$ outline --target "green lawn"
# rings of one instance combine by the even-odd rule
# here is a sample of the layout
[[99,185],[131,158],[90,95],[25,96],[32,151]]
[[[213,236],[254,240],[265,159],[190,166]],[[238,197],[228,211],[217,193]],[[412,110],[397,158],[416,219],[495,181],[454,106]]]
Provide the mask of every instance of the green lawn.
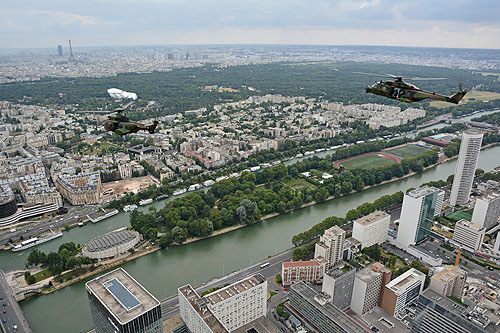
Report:
[[301,178],[296,178],[298,179],[292,179],[286,182],[286,186],[287,185],[292,188],[295,189],[307,188],[314,189],[316,186]]
[[456,222],[457,221],[461,219],[464,219],[468,221],[471,221],[472,217],[473,216],[469,213],[462,211],[455,211],[455,212],[451,214],[446,216],[446,218]]
[[382,166],[390,165],[398,162],[391,159],[383,157],[376,155],[368,155],[346,161],[342,162],[340,165],[348,169],[360,168],[361,169],[373,169]]
[[35,274],[34,275],[36,279],[36,282],[42,281],[43,280],[53,275],[47,270],[49,269],[45,269]]
[[386,152],[399,157],[403,159],[412,157],[417,156],[422,153],[428,150],[428,149],[421,147],[417,145],[410,144],[404,146],[392,149],[386,150]]

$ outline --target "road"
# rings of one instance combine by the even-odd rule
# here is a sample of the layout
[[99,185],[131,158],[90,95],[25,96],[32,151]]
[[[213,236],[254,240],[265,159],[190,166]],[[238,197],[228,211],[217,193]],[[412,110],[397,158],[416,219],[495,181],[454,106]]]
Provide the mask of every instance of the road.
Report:
[[0,235],[0,247],[8,243],[10,239],[18,241],[21,236],[25,239],[28,239],[49,231],[49,229],[55,230],[64,229],[64,225],[77,223],[87,218],[87,215],[98,210],[98,206],[90,206],[78,207],[68,207],[68,213],[63,215],[59,215],[37,222],[18,227],[22,229],[15,232],[6,231]]
[[[4,332],[32,332],[18,304],[14,298],[12,294],[12,290],[7,284],[4,272],[0,269],[0,311],[0,326]],[[14,328],[16,325],[17,329]],[[5,320],[5,323],[2,322]]]
[[[251,266],[229,274],[223,277],[212,280],[195,288],[196,292],[200,295],[205,291],[211,288],[221,286],[227,283],[229,284],[234,283],[254,274],[261,273],[268,281],[272,281],[276,274],[281,273],[281,262],[290,261],[293,249],[290,249],[286,251]],[[162,319],[164,320],[171,317],[179,312],[178,305],[178,299],[177,295],[174,295],[161,302]],[[267,288],[270,290],[278,290],[278,287],[273,284],[269,283]],[[265,262],[269,262],[268,266],[262,269],[260,266]]]

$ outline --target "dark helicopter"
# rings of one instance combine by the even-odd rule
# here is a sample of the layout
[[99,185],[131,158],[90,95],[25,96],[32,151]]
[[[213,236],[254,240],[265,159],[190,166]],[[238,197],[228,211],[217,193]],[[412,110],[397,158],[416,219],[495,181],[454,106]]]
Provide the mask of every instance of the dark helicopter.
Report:
[[[142,130],[147,131],[152,135],[155,131],[159,121],[155,121],[150,125],[145,126],[136,122],[132,122],[128,117],[122,114],[130,105],[134,103],[133,101],[122,108],[118,108],[114,110],[114,113],[110,114],[104,125],[104,127],[107,131],[111,131],[121,136],[127,135],[132,133],[136,133]],[[107,111],[79,111],[82,113],[110,113]]]
[[[382,75],[378,74],[358,72],[353,73],[358,74],[377,76],[396,79],[393,81],[381,81],[373,84],[373,85],[366,87],[366,92],[409,103],[420,101],[427,99],[432,99],[451,103],[458,104],[468,91],[462,89],[462,83],[459,84],[459,92],[453,94],[449,96],[442,95],[432,92],[428,92],[420,89],[414,85],[403,81],[403,77],[390,74]],[[445,78],[421,78],[417,77],[415,78],[411,78],[408,80],[442,80]]]

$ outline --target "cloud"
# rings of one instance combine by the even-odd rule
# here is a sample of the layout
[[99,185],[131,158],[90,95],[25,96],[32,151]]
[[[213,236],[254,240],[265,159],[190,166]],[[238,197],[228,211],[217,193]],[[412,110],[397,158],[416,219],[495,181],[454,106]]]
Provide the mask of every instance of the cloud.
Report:
[[7,24],[0,24],[0,31],[4,32],[15,31],[34,31],[43,32],[44,29],[57,28],[68,26],[77,26],[82,28],[95,27],[101,27],[112,24],[116,24],[118,22],[113,22],[105,21],[93,16],[83,15],[51,10],[39,10],[33,9],[31,10],[0,10],[0,22],[7,22]]
[[[408,36],[396,42],[408,45],[460,45],[464,47],[478,47],[500,47],[499,42],[494,40],[493,35],[500,27],[498,16],[500,9],[500,0],[462,0],[446,1],[424,0],[257,0],[188,0],[89,0],[83,1],[43,0],[26,0],[3,4],[0,14],[0,32],[10,32],[12,36],[0,35],[0,44],[9,47],[18,47],[34,45],[45,46],[54,45],[61,34],[75,36],[92,45],[188,43],[196,38],[197,43],[211,43],[215,40],[225,43],[267,43],[268,39],[280,44],[280,39],[273,37],[280,35],[281,43],[298,42],[339,43],[344,40],[343,36],[352,36],[346,43],[355,44],[376,41],[383,44],[394,45],[395,36]],[[227,35],[226,31],[239,32],[237,36]],[[476,36],[472,40],[467,36]]]

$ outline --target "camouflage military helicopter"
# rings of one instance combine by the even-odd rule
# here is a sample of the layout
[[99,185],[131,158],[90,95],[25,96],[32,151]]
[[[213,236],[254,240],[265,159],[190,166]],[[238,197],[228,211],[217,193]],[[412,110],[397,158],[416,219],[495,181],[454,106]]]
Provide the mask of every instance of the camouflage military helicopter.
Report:
[[[393,81],[382,81],[375,83],[370,86],[366,87],[366,92],[409,103],[420,101],[427,99],[432,99],[451,103],[458,104],[468,91],[466,90],[462,90],[462,81],[459,85],[459,92],[453,94],[449,96],[442,95],[422,90],[412,84],[403,81],[403,77],[390,74],[382,75],[378,74],[358,72],[353,73],[358,74],[376,76],[396,79]],[[413,78],[409,78],[408,80],[442,80],[446,78],[422,78],[417,77]]]
[[[114,110],[114,113],[108,115],[108,118],[104,124],[104,128],[108,131],[111,131],[121,136],[127,135],[132,133],[136,133],[142,130],[147,131],[151,134],[154,133],[159,122],[155,120],[151,125],[143,125],[136,122],[132,122],[128,117],[122,114],[128,107],[134,103],[134,100],[122,108],[118,108]],[[110,113],[107,111],[80,111],[80,113]]]

